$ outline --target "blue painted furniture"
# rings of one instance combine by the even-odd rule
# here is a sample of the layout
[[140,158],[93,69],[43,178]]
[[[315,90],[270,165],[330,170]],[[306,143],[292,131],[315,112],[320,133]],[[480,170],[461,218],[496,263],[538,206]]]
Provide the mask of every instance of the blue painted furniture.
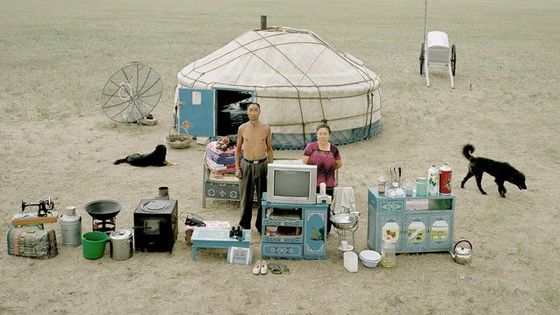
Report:
[[[239,180],[234,176],[225,176],[221,179],[215,179],[211,178],[210,171],[207,167],[205,161],[203,164],[203,180],[202,187],[203,185],[202,200],[202,207],[206,209],[206,199],[219,199],[233,201],[240,201],[240,195]],[[285,158],[279,157],[281,158],[275,158],[274,161],[280,161],[293,160],[295,164],[302,160],[297,159]],[[256,202],[257,198],[256,193],[254,193],[254,199]]]
[[240,197],[239,188],[239,181],[236,177],[232,176],[228,176],[221,179],[212,179],[210,176],[210,170],[207,168],[204,162],[203,177],[203,183],[202,206],[204,208],[206,208],[206,199],[209,198],[235,201],[239,201]]
[[250,247],[251,231],[247,229],[242,230],[243,236],[242,240],[238,240],[237,238],[229,236],[230,230],[226,229],[196,228],[191,238],[192,244],[192,260],[196,260],[200,248],[221,248],[226,249],[232,246],[248,248]]
[[[266,201],[266,193],[263,194],[262,205],[263,216],[262,225],[262,248],[261,253],[263,258],[311,259],[326,259],[326,234],[328,205],[324,204],[298,204],[270,203]],[[279,233],[283,228],[286,231],[293,231],[296,233],[288,233],[284,235],[277,233],[270,232],[271,229],[277,228]],[[276,215],[274,209],[287,215],[286,216]]]
[[402,197],[396,198],[388,197],[379,194],[376,188],[368,188],[368,221],[367,242],[370,249],[380,252],[384,239],[396,239],[396,253],[452,251],[453,247],[453,232],[455,201],[455,195],[420,196]]

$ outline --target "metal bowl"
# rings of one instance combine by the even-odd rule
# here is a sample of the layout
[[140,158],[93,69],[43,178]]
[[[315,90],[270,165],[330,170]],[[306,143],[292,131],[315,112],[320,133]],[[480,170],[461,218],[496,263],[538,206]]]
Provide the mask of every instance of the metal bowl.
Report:
[[85,205],[85,209],[87,213],[91,215],[95,219],[104,220],[109,219],[114,217],[122,210],[122,206],[120,202],[112,200],[96,200],[89,203]]
[[345,230],[351,229],[355,227],[359,220],[359,219],[356,215],[352,214],[344,213],[346,214],[341,214],[331,215],[330,220],[334,226],[338,229]]

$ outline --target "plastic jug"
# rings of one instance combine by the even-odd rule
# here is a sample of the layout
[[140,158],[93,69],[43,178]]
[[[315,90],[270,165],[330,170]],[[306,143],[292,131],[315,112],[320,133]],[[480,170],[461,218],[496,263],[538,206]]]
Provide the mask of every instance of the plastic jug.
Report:
[[357,272],[358,270],[358,255],[352,251],[347,251],[349,252],[344,252],[343,256],[344,260],[344,266],[348,272]]

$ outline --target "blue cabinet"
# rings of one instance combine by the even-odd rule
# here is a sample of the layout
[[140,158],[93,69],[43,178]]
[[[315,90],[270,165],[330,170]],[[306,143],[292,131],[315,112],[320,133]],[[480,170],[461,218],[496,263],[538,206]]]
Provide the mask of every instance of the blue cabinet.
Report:
[[376,188],[368,188],[368,229],[367,233],[368,247],[379,252],[385,239],[392,239],[396,244],[396,253],[452,251],[453,246],[453,232],[455,199],[454,195],[422,196],[416,196],[397,198],[387,197],[379,194]]
[[326,259],[326,239],[327,217],[328,205],[322,204],[292,204],[270,203],[266,201],[266,195],[264,195],[262,202],[263,219],[262,226],[262,258],[312,259]]

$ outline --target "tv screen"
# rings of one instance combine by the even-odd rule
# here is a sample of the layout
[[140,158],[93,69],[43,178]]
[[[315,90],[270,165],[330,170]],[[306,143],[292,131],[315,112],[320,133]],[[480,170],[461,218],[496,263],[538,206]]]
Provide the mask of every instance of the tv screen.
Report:
[[267,201],[275,203],[296,204],[312,204],[316,203],[316,187],[317,167],[313,165],[282,163],[273,163],[268,165],[267,186]]
[[274,178],[274,191],[275,195],[290,197],[302,197],[307,198],[309,195],[309,188],[310,176],[309,172],[302,171],[284,170],[275,170],[273,178]]

